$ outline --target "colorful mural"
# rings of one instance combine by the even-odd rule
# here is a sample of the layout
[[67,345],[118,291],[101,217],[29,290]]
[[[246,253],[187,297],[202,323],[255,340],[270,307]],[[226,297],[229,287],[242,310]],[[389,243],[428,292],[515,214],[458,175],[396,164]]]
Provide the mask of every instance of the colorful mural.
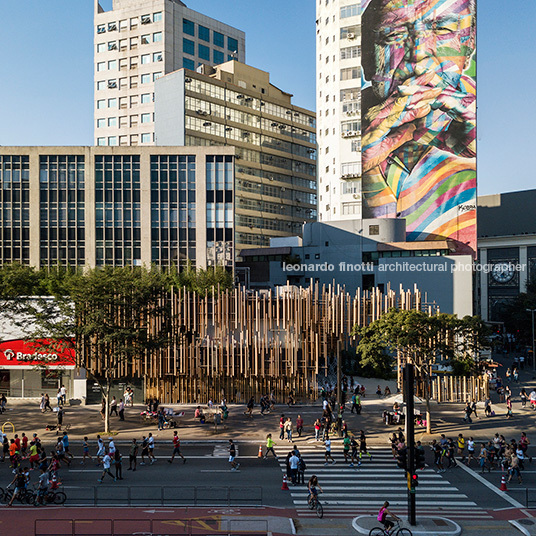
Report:
[[474,254],[476,250],[476,90],[475,75],[476,13],[474,0],[362,0],[363,122],[362,158],[363,174],[363,218],[401,217],[406,219],[408,240],[434,240],[448,238],[456,240],[461,251]]

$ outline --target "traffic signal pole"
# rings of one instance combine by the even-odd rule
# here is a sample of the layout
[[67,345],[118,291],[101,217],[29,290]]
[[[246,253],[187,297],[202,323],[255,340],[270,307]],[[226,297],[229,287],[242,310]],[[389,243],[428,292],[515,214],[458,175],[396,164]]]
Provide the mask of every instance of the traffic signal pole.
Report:
[[408,503],[408,518],[410,525],[416,526],[416,496],[413,478],[416,469],[415,464],[414,412],[414,368],[413,364],[406,364],[404,368],[404,397],[406,405],[406,424],[407,446],[407,467]]

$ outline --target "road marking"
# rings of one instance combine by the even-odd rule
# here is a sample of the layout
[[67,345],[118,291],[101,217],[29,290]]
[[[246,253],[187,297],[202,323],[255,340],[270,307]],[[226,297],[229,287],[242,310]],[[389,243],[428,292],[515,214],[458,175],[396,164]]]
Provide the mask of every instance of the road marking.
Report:
[[232,473],[242,472],[239,470],[234,471],[230,470],[202,470],[199,472],[206,473],[221,472]]
[[518,508],[524,508],[524,506],[520,503],[498,488],[489,482],[484,478],[468,467],[461,463],[457,465],[459,467],[471,475],[480,482],[495,493],[514,506]]

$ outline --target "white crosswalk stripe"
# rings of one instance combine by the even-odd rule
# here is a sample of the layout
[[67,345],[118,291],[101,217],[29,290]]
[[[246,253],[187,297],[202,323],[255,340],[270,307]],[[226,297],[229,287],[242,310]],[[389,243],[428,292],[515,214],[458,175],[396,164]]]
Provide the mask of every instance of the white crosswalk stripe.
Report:
[[[390,449],[371,449],[372,459],[364,454],[360,467],[349,467],[349,463],[344,463],[341,444],[332,445],[332,455],[336,463],[325,466],[324,448],[318,442],[318,446],[310,444],[299,446],[300,452],[306,463],[305,483],[312,474],[316,474],[324,493],[320,495],[325,517],[349,517],[376,512],[386,499],[390,502],[390,509],[398,515],[407,516],[407,484],[405,473],[397,467]],[[430,468],[418,471],[419,483],[417,490],[417,512],[423,515],[442,515],[459,519],[492,519],[491,515],[471,500],[455,486]],[[307,485],[293,486],[289,479],[290,494],[299,516],[313,517],[317,514],[307,508]],[[282,471],[286,473],[286,461],[279,446],[279,461]]]

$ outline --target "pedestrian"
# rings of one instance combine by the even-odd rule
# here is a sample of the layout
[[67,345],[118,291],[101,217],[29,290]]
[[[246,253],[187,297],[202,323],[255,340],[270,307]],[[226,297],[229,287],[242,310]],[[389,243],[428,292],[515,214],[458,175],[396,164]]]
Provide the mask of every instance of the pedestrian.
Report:
[[151,433],[149,433],[148,438],[149,459],[151,460],[151,466],[156,460],[156,459],[154,455],[155,442],[154,438]]
[[517,368],[514,368],[512,372],[512,374],[514,381],[515,382],[517,383],[518,382],[519,374]]
[[99,483],[102,483],[105,476],[108,475],[115,481],[116,481],[116,477],[114,477],[110,470],[111,463],[111,459],[110,454],[106,453],[103,458],[102,462],[103,466],[103,471],[101,476],[98,480]]
[[512,369],[508,368],[505,374],[507,381],[508,382],[512,381],[511,380],[511,374],[512,376],[511,370]]
[[521,475],[520,470],[519,460],[515,452],[511,455],[510,467],[509,470],[509,475],[508,482],[510,482],[513,476],[517,476],[519,484],[522,484],[522,479]]
[[520,395],[521,403],[521,407],[524,408],[526,407],[528,397],[525,389],[522,389]]
[[359,461],[358,466],[362,465],[361,464],[361,459],[363,454],[365,454],[369,456],[370,461],[372,461],[372,456],[368,451],[366,441],[366,436],[363,430],[360,430],[359,447]]
[[97,461],[97,466],[101,464],[102,462],[102,458],[104,457],[105,453],[105,447],[104,442],[99,434],[98,436],[97,434],[97,451],[96,455]]
[[129,454],[129,466],[128,470],[131,470],[136,471],[137,460],[138,448],[137,440],[133,439],[130,447]]
[[110,415],[111,417],[114,413],[117,417],[118,416],[117,407],[117,401],[115,396],[113,396],[111,401],[110,404]]
[[89,453],[89,444],[88,437],[84,435],[83,442],[83,458],[80,464],[84,465],[85,463],[86,458],[92,459],[91,455]]
[[2,457],[1,462],[4,462],[6,456],[9,456],[9,442],[6,434],[3,436],[2,449]]
[[474,459],[475,448],[473,436],[472,438],[471,436],[467,442],[467,449],[468,453],[467,462],[467,466],[469,466],[472,459]]
[[272,434],[270,432],[267,436],[266,443],[266,452],[263,459],[267,459],[268,453],[271,452],[277,461],[278,457],[275,453],[274,446],[274,442],[272,438]]
[[289,443],[292,442],[292,424],[291,419],[292,418],[288,417],[284,425],[284,429],[286,434],[287,440]]
[[536,410],[536,389],[533,388],[529,396],[530,403],[532,410]]
[[66,389],[64,385],[61,385],[60,392],[63,406],[64,405],[66,404]]
[[290,472],[290,477],[293,485],[297,485],[297,477],[299,461],[299,457],[297,456],[295,452],[293,452],[289,460]]
[[354,463],[357,462],[359,465],[358,454],[358,444],[354,437],[352,437],[350,441],[351,451],[351,462],[348,467],[354,467]]
[[43,392],[41,395],[40,408],[43,413],[46,411],[45,408],[45,396]]
[[172,456],[170,460],[168,460],[168,463],[172,463],[176,455],[180,456],[183,460],[183,464],[187,463],[186,462],[186,458],[182,455],[180,448],[180,440],[178,436],[178,432],[174,430],[173,441],[173,451]]
[[24,432],[21,435],[21,453],[24,459],[26,456],[28,444],[28,437],[26,436]]
[[347,463],[350,456],[350,451],[351,441],[347,433],[345,433],[343,439],[343,448],[344,462]]
[[491,405],[492,405],[490,397],[488,396],[485,401],[484,408],[484,410],[486,417],[490,417],[492,414],[492,409]]
[[513,411],[511,397],[507,397],[506,402],[507,412],[506,416],[508,420],[509,419],[513,417]]
[[471,405],[469,401],[467,401],[464,409],[464,413],[465,415],[463,419],[466,423],[471,424],[472,422],[471,417],[472,409]]
[[332,465],[336,463],[332,456],[331,451],[331,441],[328,434],[326,434],[324,443],[325,447],[325,464],[323,465],[327,466],[328,464],[328,457],[331,461]]
[[116,448],[115,444],[112,437],[109,437],[109,441],[108,450],[109,453],[111,458],[113,459],[115,454]]
[[486,466],[487,464],[488,466],[488,472],[490,472],[491,468],[491,467],[488,463],[488,451],[487,451],[485,443],[481,443],[481,448],[479,456],[479,464],[481,469],[481,473],[484,473]]
[[123,479],[122,474],[122,456],[118,448],[116,448],[114,456],[115,464],[115,476],[117,480],[121,480]]
[[30,443],[30,448],[29,452],[30,456],[29,458],[30,464],[31,469],[34,469],[34,464],[37,465],[39,461],[39,456],[37,443],[36,442],[32,440]]
[[158,423],[158,431],[163,430],[164,430],[165,426],[165,418],[164,409],[162,408],[160,408],[157,415]]
[[319,438],[321,429],[321,424],[320,419],[317,418],[315,421],[314,425],[315,435],[315,440],[319,442]]
[[229,462],[231,466],[231,471],[235,471],[239,468],[240,464],[235,461],[236,459],[236,447],[233,441],[234,440],[229,439],[229,444],[228,448],[229,452]]
[[69,446],[69,440],[67,432],[63,432],[62,442],[63,444],[65,455],[65,456],[70,458],[73,459],[73,455],[70,453]]
[[58,388],[57,395],[56,394],[57,402],[57,406],[59,407],[62,403],[62,399],[61,388]]
[[101,418],[104,422],[105,418],[106,408],[106,402],[103,398],[101,405],[101,411],[100,409]]
[[150,461],[148,443],[148,439],[144,435],[142,441],[142,445],[141,460],[140,465],[146,465],[145,461],[145,457],[146,455]]
[[252,418],[252,413],[254,405],[255,404],[254,397],[251,397],[248,402],[247,405],[246,410],[244,413],[244,414],[249,416],[249,418]]
[[460,433],[458,436],[457,443],[458,451],[457,449],[458,456],[462,457],[461,461],[464,462],[465,460],[465,440],[463,436],[464,435]]
[[46,412],[48,408],[52,413],[53,410],[50,404],[50,398],[48,394],[49,393],[45,393],[45,401],[44,412]]
[[[284,438],[284,434],[285,418],[284,414],[281,414],[279,423],[280,431],[280,437],[279,435],[280,440],[283,440]],[[535,394],[536,396],[536,391]]]
[[124,421],[124,412],[125,404],[123,401],[123,399],[120,399],[119,405],[119,409],[118,411],[119,415],[119,419],[122,421]]
[[303,429],[303,424],[304,422],[302,417],[301,416],[299,414],[296,420],[296,426],[298,437],[302,437],[301,436]]
[[57,416],[57,429],[56,434],[58,434],[61,430],[62,425],[63,423],[64,413],[65,413],[63,408],[61,405],[58,407]]
[[[519,445],[521,448],[526,458],[527,456],[528,447],[530,443],[530,442],[527,437],[525,432],[521,432],[521,437],[519,441]],[[532,457],[529,456],[529,462],[532,462]]]
[[297,480],[298,484],[305,484],[305,480],[304,475],[306,469],[306,465],[305,461],[301,455],[298,455],[299,459],[297,476]]

